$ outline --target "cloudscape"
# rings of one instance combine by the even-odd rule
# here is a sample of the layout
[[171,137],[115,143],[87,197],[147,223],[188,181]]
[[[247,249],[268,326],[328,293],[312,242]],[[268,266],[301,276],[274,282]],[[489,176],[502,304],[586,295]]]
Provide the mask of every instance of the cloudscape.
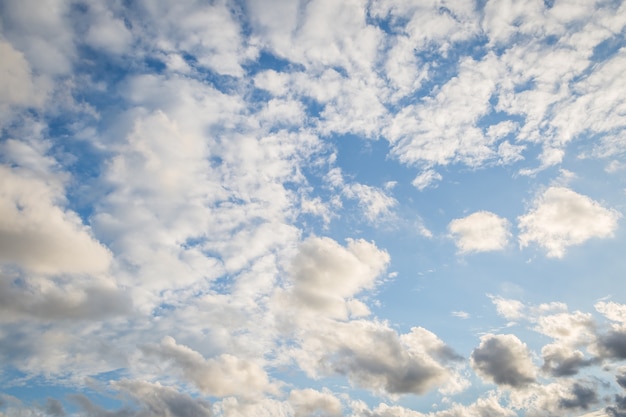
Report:
[[604,0],[6,0],[0,1],[0,417],[473,417],[626,417],[626,1]]

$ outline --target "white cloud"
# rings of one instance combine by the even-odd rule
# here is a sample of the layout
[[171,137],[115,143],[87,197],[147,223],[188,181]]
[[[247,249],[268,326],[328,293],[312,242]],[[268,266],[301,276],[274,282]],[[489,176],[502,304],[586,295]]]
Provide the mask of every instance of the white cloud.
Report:
[[349,299],[365,289],[371,289],[386,268],[389,261],[389,255],[384,251],[378,248],[372,243],[362,240],[348,240],[347,247],[343,247],[330,238],[311,237],[301,244],[297,254],[294,258],[290,270],[290,275],[293,287],[289,289],[289,296],[292,300],[286,302],[294,302],[320,314],[337,318],[347,318],[349,311],[364,313],[363,308],[350,302]]
[[356,199],[368,220],[371,222],[378,220],[385,220],[391,213],[391,209],[398,203],[397,200],[387,194],[383,189],[376,187],[356,182],[346,183],[344,180],[343,174],[340,168],[332,168],[326,176],[326,180],[331,186],[340,190],[344,196],[350,199]]
[[492,295],[488,295],[491,300],[495,304],[498,314],[508,320],[517,320],[525,317],[525,313],[526,307],[523,303],[517,300],[498,297]]
[[62,190],[45,182],[14,169],[0,164],[0,262],[16,264],[28,271],[46,274],[100,273],[107,270],[111,261],[111,252],[92,236],[88,227],[84,225],[76,213],[65,209],[58,204],[63,198]]
[[269,381],[268,376],[261,366],[251,361],[228,354],[222,354],[215,358],[206,359],[199,353],[186,346],[178,344],[173,338],[168,336],[163,339],[159,345],[147,345],[142,349],[147,356],[156,356],[159,360],[159,366],[167,365],[171,372],[180,374],[183,378],[192,383],[200,390],[207,394],[217,396],[239,395],[244,396],[254,396],[264,392],[276,390]]
[[131,45],[132,35],[122,20],[114,16],[111,10],[107,10],[105,6],[95,2],[89,5],[89,13],[93,20],[92,20],[85,36],[85,42],[92,47],[97,48],[101,48],[111,53],[120,54],[128,52]]
[[614,302],[601,301],[594,305],[595,309],[606,317],[610,320],[618,323],[621,325],[626,327],[626,305]]
[[485,211],[479,211],[464,218],[454,219],[449,223],[448,228],[454,239],[460,253],[482,252],[491,251],[503,250],[506,246],[511,235],[509,228],[509,222],[493,213]]
[[428,169],[417,176],[411,183],[415,187],[421,191],[429,187],[437,187],[436,183],[442,180],[442,175],[432,169]]
[[533,208],[526,214],[518,218],[520,231],[519,239],[521,247],[525,247],[532,243],[536,243],[545,249],[549,257],[561,258],[565,255],[567,247],[581,244],[592,238],[606,238],[612,236],[617,227],[617,221],[621,216],[617,211],[605,208],[599,203],[585,196],[563,187],[550,187],[533,201]]
[[40,105],[44,96],[45,90],[43,85],[35,86],[35,81],[29,64],[22,53],[14,49],[12,45],[0,38],[0,54],[3,58],[0,64],[0,109],[6,113],[11,106],[21,106]]
[[382,217],[390,215],[391,210],[397,203],[398,201],[388,195],[381,189],[363,184],[357,183],[347,185],[344,189],[345,195],[349,198],[354,198],[358,199],[359,203],[368,219],[372,222]]
[[182,2],[165,0],[158,2],[141,1],[138,5],[138,11],[144,19],[142,38],[144,42],[164,52],[180,50],[192,55],[199,65],[225,75],[238,76],[244,75],[242,65],[245,60],[256,56],[258,52],[254,46],[247,45],[241,32],[241,26],[232,14],[236,11],[225,1],[206,4],[189,1]]
[[342,416],[342,408],[340,400],[327,390],[321,391],[310,389],[304,389],[302,390],[292,390],[289,395],[289,401],[294,409],[294,417],[307,417],[317,415],[322,415],[326,417],[338,417]]
[[468,312],[462,311],[454,311],[450,314],[452,314],[452,316],[462,319],[466,319],[470,318],[470,314]]

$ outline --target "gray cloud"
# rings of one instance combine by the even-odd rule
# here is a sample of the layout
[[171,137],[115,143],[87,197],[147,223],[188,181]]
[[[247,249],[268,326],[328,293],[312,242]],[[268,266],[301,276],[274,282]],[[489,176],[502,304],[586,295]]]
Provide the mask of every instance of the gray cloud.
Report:
[[471,355],[471,363],[475,370],[485,378],[494,382],[499,385],[506,385],[515,388],[521,387],[535,381],[535,368],[531,361],[527,347],[515,335],[497,335],[489,334],[482,337],[479,347],[474,350]]
[[626,397],[618,394],[614,398],[614,405],[609,406],[605,408],[605,412],[611,417],[626,417]]
[[593,358],[586,359],[581,351],[571,349],[564,346],[553,344],[544,346],[542,350],[542,354],[544,361],[542,368],[543,371],[557,377],[570,376],[577,374],[581,368],[586,367],[598,362],[598,360]]
[[597,388],[592,386],[586,386],[575,382],[570,391],[570,397],[560,399],[559,406],[564,409],[572,409],[579,408],[585,410],[589,409],[590,405],[598,403]]
[[82,413],[89,417],[212,417],[211,407],[208,401],[193,398],[187,394],[178,392],[176,389],[158,384],[135,380],[121,380],[113,383],[113,387],[128,395],[133,403],[117,410],[108,410],[94,403],[87,397],[81,394],[71,395],[70,400],[78,405]]
[[626,389],[626,369],[624,368],[620,368],[616,376],[616,381],[622,388]]
[[0,322],[28,318],[44,321],[65,320],[90,320],[99,319],[126,314],[132,310],[132,300],[129,294],[111,285],[103,285],[93,284],[84,286],[60,283],[55,286],[44,285],[36,280],[32,279],[17,278],[0,273],[0,311],[2,315]]
[[626,329],[613,330],[604,335],[600,336],[598,340],[599,348],[602,356],[606,358],[617,359],[626,359]]
[[171,337],[165,337],[159,345],[152,345],[144,346],[143,350],[146,355],[159,358],[159,366],[166,364],[170,365],[169,369],[174,373],[182,375],[186,380],[196,385],[202,392],[217,396],[236,395],[251,395],[272,389],[267,374],[257,363],[229,354],[222,354],[217,357],[206,359],[199,353],[186,346],[179,344]]
[[300,361],[300,366],[313,376],[320,374],[346,376],[352,383],[379,393],[396,394],[421,394],[448,380],[452,372],[445,366],[452,360],[458,360],[459,356],[443,343],[437,336],[423,328],[413,328],[410,333],[400,334],[383,324],[361,320],[346,323],[334,322],[316,328],[312,326],[304,331]]

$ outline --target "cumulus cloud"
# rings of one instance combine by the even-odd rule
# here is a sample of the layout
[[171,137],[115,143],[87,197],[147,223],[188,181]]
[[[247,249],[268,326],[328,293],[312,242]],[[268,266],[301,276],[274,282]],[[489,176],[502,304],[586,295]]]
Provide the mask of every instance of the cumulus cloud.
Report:
[[562,409],[579,409],[588,410],[591,405],[598,403],[597,388],[594,386],[584,385],[580,383],[574,383],[567,397],[560,399],[559,404]]
[[239,395],[255,395],[272,389],[267,375],[261,366],[251,361],[228,354],[223,354],[215,358],[205,359],[201,354],[186,346],[178,344],[173,338],[168,336],[163,339],[159,345],[147,345],[143,349],[146,355],[156,357],[161,361],[168,363],[171,371],[179,374],[186,380],[192,383],[200,390],[205,393],[216,396]]
[[515,388],[519,388],[535,381],[536,375],[536,371],[531,359],[527,346],[523,343],[514,335],[498,335],[488,334],[481,337],[481,344],[472,352],[471,359],[472,366],[482,377],[499,385],[503,385]]
[[348,240],[345,248],[331,238],[311,237],[301,244],[297,253],[292,262],[290,274],[293,286],[288,292],[297,304],[301,304],[318,313],[337,318],[346,318],[349,312],[350,304],[346,304],[346,300],[356,295],[363,290],[373,288],[377,279],[385,270],[389,261],[389,256],[386,251],[377,248],[375,244],[362,240]]
[[56,186],[4,165],[0,165],[0,261],[13,264],[32,272],[46,274],[100,273],[107,270],[111,261],[111,254],[108,249],[92,236],[88,227],[84,225],[76,213],[65,209],[59,203],[62,198],[61,190]]
[[587,367],[598,362],[592,358],[585,358],[584,353],[579,350],[574,350],[568,347],[558,344],[547,344],[542,349],[542,355],[544,363],[541,369],[551,375],[559,377],[570,376],[576,375],[582,368]]
[[342,408],[340,400],[327,390],[321,391],[310,389],[292,390],[289,395],[288,401],[294,407],[294,417],[309,417],[317,415],[321,415],[329,417],[337,417],[342,416]]
[[[45,85],[37,86],[29,64],[21,52],[15,50],[11,44],[0,38],[0,53],[3,57],[2,63],[0,63],[0,108],[4,114],[9,111],[12,106],[36,106],[41,104],[45,91]],[[4,122],[4,116],[0,119],[0,123]]]
[[505,248],[511,235],[508,221],[500,217],[493,213],[485,211],[480,211],[463,218],[453,220],[449,223],[448,229],[455,240],[456,245],[460,253],[464,253],[494,251],[501,250]]
[[128,293],[118,288],[110,282],[105,281],[86,284],[82,283],[64,283],[60,280],[56,285],[42,280],[2,274],[0,271],[0,311],[2,315],[0,322],[8,322],[17,321],[24,318],[29,318],[45,322],[50,322],[58,320],[98,320],[130,313],[132,309],[132,300]]
[[531,243],[536,243],[545,249],[549,257],[561,258],[565,255],[567,247],[581,244],[592,238],[606,238],[612,236],[617,227],[617,221],[621,216],[617,211],[605,208],[599,203],[585,196],[563,187],[551,187],[535,199],[532,209],[526,214],[518,218],[520,231],[519,240],[522,247],[527,246]]
[[423,328],[414,328],[408,333],[399,335],[392,329],[382,323],[360,320],[355,320],[348,322],[327,322],[307,327],[300,336],[302,350],[296,354],[301,367],[311,375],[344,375],[353,383],[359,386],[382,394],[393,395],[413,393],[421,394],[447,381],[451,375],[451,370],[444,366],[461,358],[435,335]]
[[158,383],[152,383],[140,380],[120,380],[112,383],[112,387],[132,398],[132,403],[114,411],[106,409],[99,405],[95,404],[87,397],[81,394],[73,394],[70,399],[77,405],[82,412],[94,417],[146,417],[150,416],[161,417],[213,417],[211,405],[208,401],[193,398],[186,393],[182,393],[171,387],[163,386]]

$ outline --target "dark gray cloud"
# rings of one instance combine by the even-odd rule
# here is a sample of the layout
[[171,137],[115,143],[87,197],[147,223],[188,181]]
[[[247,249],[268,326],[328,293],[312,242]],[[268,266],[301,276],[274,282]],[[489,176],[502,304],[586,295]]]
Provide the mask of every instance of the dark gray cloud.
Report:
[[617,359],[626,359],[626,330],[613,330],[600,337],[598,342],[602,356],[606,358]]
[[547,345],[542,349],[542,353],[544,361],[542,368],[542,371],[556,377],[571,376],[577,374],[581,368],[589,366],[598,362],[598,360],[594,358],[585,358],[583,353],[579,351],[575,351],[563,346],[555,345]]
[[487,379],[499,385],[507,385],[515,388],[523,386],[535,381],[535,369],[530,359],[528,351],[525,345],[514,335],[489,335],[482,336],[480,345],[472,352],[471,359],[472,365],[477,372]]
[[46,414],[52,417],[62,417],[66,415],[65,411],[61,402],[56,399],[52,398],[48,398],[44,406],[44,410]]
[[590,386],[586,386],[580,383],[574,383],[570,392],[570,397],[560,399],[559,404],[560,408],[567,409],[574,409],[578,408],[586,410],[589,409],[590,405],[595,404],[598,402],[597,392],[596,387]]
[[626,417],[626,396],[615,395],[615,404],[605,408],[605,412],[611,417]]
[[616,380],[617,382],[621,387],[626,389],[626,370],[621,370],[616,376]]
[[332,327],[324,329],[324,334],[319,334],[320,338],[324,337],[324,346],[320,346],[317,338],[305,340],[304,348],[312,354],[317,345],[319,350],[313,360],[316,365],[321,365],[325,374],[347,376],[350,381],[362,387],[393,394],[403,394],[408,393],[421,394],[450,378],[450,370],[443,366],[451,360],[460,357],[432,333],[422,328],[413,328],[410,333],[399,335],[392,329],[385,326],[371,323],[354,321],[347,323],[334,323]]

